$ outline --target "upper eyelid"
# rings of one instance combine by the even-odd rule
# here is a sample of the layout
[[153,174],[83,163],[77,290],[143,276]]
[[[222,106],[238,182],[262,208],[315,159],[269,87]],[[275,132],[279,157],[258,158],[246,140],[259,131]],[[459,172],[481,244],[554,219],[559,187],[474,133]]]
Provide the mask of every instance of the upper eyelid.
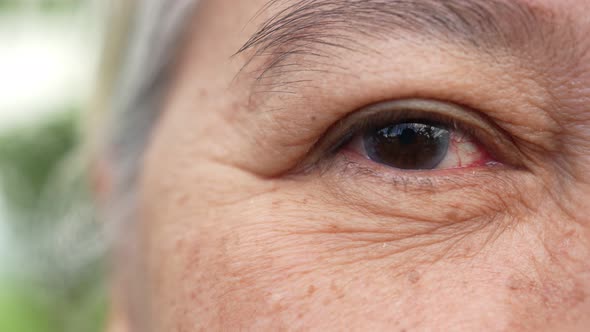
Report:
[[[472,110],[447,102],[433,100],[415,99],[404,99],[374,104],[359,110],[345,117],[330,128],[311,150],[304,165],[298,165],[298,169],[305,168],[317,163],[327,154],[341,145],[360,128],[364,127],[363,120],[373,116],[385,113],[391,114],[399,120],[419,119],[423,120],[432,117],[444,118],[462,128],[471,128],[468,133],[473,134],[477,131],[477,140],[482,140],[486,147],[492,149],[492,154],[501,154],[505,162],[515,167],[523,167],[521,157],[504,151],[496,151],[501,147],[517,154],[518,150],[510,139],[508,134],[504,133],[501,129],[493,125],[483,116]],[[488,146],[493,144],[499,147]]]

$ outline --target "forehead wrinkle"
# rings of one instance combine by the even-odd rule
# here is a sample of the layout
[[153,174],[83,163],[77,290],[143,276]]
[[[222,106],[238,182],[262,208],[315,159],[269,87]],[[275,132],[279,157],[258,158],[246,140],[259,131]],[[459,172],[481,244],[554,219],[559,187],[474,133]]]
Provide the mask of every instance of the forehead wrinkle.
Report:
[[[426,40],[433,39],[490,55],[516,54],[525,62],[530,62],[532,56],[541,57],[551,51],[562,52],[574,49],[562,46],[570,40],[556,33],[557,25],[554,21],[555,15],[547,9],[532,7],[520,1],[486,0],[465,1],[461,0],[440,1],[436,0],[270,0],[257,15],[276,10],[235,54],[246,55],[246,63],[241,73],[256,59],[262,59],[254,72],[258,81],[271,73],[277,78],[285,66],[303,65],[306,61],[299,60],[315,57],[317,61],[329,65],[334,49],[345,49],[349,51],[379,52],[371,49],[366,41],[371,38],[386,39],[397,39],[415,43],[422,43]],[[551,44],[560,46],[558,51]]]

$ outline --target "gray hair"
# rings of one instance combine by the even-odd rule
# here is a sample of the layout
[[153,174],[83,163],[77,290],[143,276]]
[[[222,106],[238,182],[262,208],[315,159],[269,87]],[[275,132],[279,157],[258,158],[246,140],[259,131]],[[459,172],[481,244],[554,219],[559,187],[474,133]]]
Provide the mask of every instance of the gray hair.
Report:
[[[121,69],[114,75],[114,91],[110,94],[112,98],[111,112],[108,116],[104,146],[108,157],[114,183],[113,196],[106,212],[106,236],[118,250],[117,258],[127,262],[119,266],[120,273],[127,276],[141,269],[141,263],[136,257],[139,253],[136,241],[131,240],[137,233],[133,228],[136,205],[137,176],[140,172],[140,164],[154,127],[161,112],[164,100],[170,84],[172,67],[178,58],[183,38],[195,11],[198,0],[136,0],[131,7],[130,24],[127,38],[123,38],[115,48],[122,47],[122,58],[118,61]],[[130,293],[124,305],[132,324],[142,331],[150,330],[143,318],[149,311],[147,295],[138,282],[121,285]]]
[[[95,330],[96,319],[93,315],[106,298],[103,276],[104,256],[113,247],[120,249],[115,260],[124,259],[137,253],[134,241],[126,241],[136,236],[130,226],[135,218],[135,184],[141,158],[162,107],[162,102],[169,86],[171,68],[177,58],[183,36],[198,0],[111,0],[98,2],[94,10],[106,9],[109,14],[106,18],[109,31],[104,35],[106,48],[103,58],[94,106],[95,111],[109,110],[106,117],[90,114],[88,130],[101,132],[100,137],[87,136],[89,146],[81,146],[57,166],[39,196],[31,205],[35,211],[28,211],[21,217],[18,205],[15,210],[25,222],[9,234],[15,236],[15,248],[6,256],[15,262],[14,272],[20,283],[27,282],[34,291],[25,295],[39,303],[34,303],[58,319],[50,321],[63,332]],[[88,163],[91,158],[86,154],[101,154],[101,159],[106,156],[113,172],[114,184],[114,199],[108,203],[104,222],[97,222],[94,208],[86,186]],[[128,312],[139,331],[150,331],[149,326],[145,326],[145,295],[134,281],[123,285],[130,294]],[[139,259],[117,266],[123,276],[137,268]],[[106,120],[106,129],[102,125],[102,119]],[[23,182],[23,187],[28,188],[28,182]]]
[[[14,270],[20,286],[28,282],[33,292],[26,292],[26,299],[37,301],[34,308],[47,309],[46,313],[57,318],[50,321],[63,332],[96,330],[94,314],[106,295],[102,278],[104,256],[111,247],[124,247],[116,259],[124,259],[129,255],[136,255],[135,244],[125,240],[135,236],[126,229],[133,221],[136,176],[143,153],[148,143],[150,134],[162,107],[162,102],[169,86],[171,68],[178,55],[184,30],[188,28],[197,0],[97,0],[93,10],[106,9],[110,16],[105,17],[110,31],[104,35],[106,48],[94,107],[97,112],[108,109],[106,128],[102,126],[102,117],[90,113],[89,129],[102,132],[99,137],[87,136],[89,146],[81,146],[53,169],[52,177],[48,180],[38,198],[30,204],[35,210],[21,214],[17,205],[14,216],[25,221],[13,230],[7,230],[12,238],[14,232],[14,246],[7,257],[14,261]],[[108,205],[104,222],[97,222],[93,205],[86,186],[89,153],[105,155],[113,171],[115,197]],[[150,330],[141,319],[148,313],[136,314],[147,301],[142,301],[143,292],[134,283],[123,285],[132,295],[128,301],[138,301],[129,307],[129,315],[141,332]],[[128,273],[129,266],[140,262],[133,261],[120,267],[122,275]],[[29,181],[24,181],[22,186],[29,190]],[[104,232],[99,231],[104,224]]]
[[136,9],[131,18],[131,25],[121,61],[121,69],[115,84],[116,89],[113,95],[112,113],[109,118],[107,141],[107,152],[114,166],[115,189],[119,195],[133,189],[136,179],[137,169],[155,123],[158,118],[170,79],[170,70],[176,59],[185,30],[199,0],[136,0]]

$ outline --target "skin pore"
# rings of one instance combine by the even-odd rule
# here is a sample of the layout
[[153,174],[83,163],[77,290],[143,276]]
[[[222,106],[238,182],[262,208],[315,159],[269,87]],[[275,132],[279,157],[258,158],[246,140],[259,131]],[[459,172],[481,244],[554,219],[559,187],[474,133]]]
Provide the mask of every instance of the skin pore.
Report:
[[[129,331],[269,330],[508,331],[587,331],[590,324],[590,158],[590,22],[590,2],[583,0],[444,1],[347,0],[204,0],[199,6],[164,109],[143,162],[140,176],[136,249],[131,258],[136,263],[127,273]],[[466,167],[454,165],[432,170],[403,170],[370,160],[355,143],[362,138],[369,115],[382,126],[395,124],[395,111],[417,120],[447,121],[485,149],[495,162]],[[413,101],[397,111],[394,101]]]

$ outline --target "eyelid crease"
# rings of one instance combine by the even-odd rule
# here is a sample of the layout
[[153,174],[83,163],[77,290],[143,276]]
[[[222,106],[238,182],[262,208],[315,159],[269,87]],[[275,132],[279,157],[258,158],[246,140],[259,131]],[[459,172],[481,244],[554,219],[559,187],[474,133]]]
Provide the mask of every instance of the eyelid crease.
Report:
[[446,125],[452,129],[459,130],[473,137],[483,145],[494,158],[513,167],[522,168],[522,157],[509,135],[484,116],[469,108],[448,102],[424,99],[404,99],[373,104],[359,110],[340,120],[329,129],[324,136],[319,139],[303,162],[296,166],[294,172],[305,172],[328,156],[337,152],[351,139],[360,132],[374,126],[387,125],[395,122],[416,120],[440,123]]

